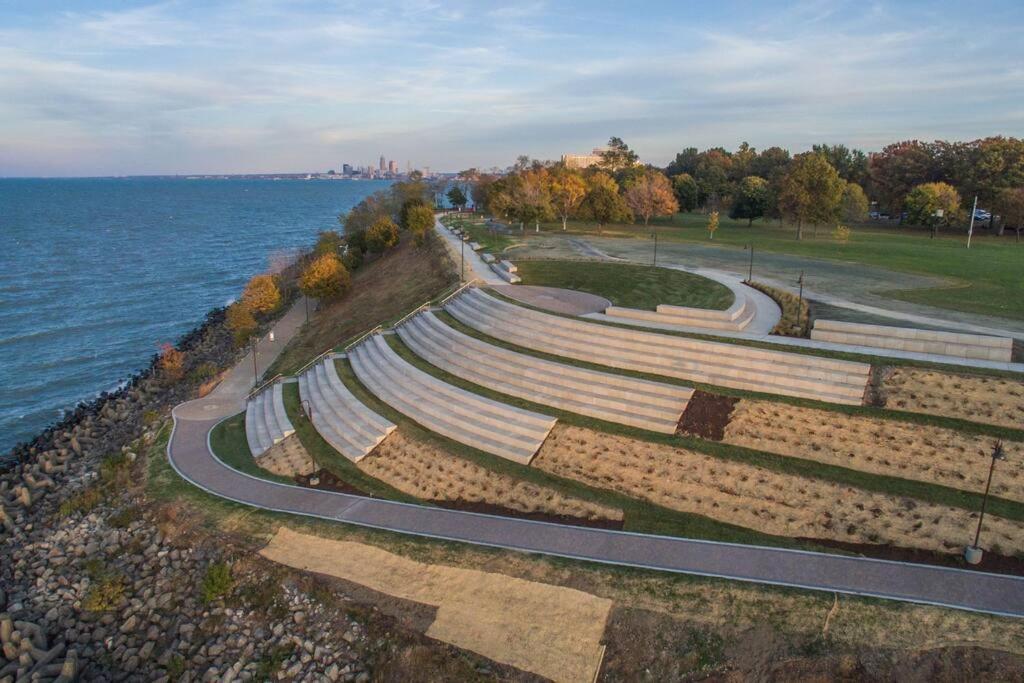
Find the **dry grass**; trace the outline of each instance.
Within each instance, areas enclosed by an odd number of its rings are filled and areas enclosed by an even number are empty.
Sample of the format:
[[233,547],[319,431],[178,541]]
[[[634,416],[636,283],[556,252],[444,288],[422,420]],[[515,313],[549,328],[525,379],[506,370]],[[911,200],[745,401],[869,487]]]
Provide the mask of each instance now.
[[[750,465],[732,462],[678,448],[560,424],[556,426],[533,463],[536,468],[684,512],[690,512],[775,535],[827,539],[858,543],[875,543],[947,552],[960,550],[970,539],[975,512],[870,492],[815,479],[782,474]],[[992,516],[986,518],[986,537],[992,548],[1009,555],[1024,549],[1024,524]]]
[[490,504],[525,513],[539,513],[593,520],[622,520],[622,511],[580,499],[566,496],[556,491],[489,470],[469,461],[446,452],[430,444],[410,438],[397,430],[381,443],[374,452],[357,464],[361,470],[403,492],[421,499],[437,501],[459,501]]
[[[946,428],[870,418],[769,402],[742,400],[735,407],[723,441],[759,450],[783,454],[868,472],[934,483],[968,491],[983,492],[988,474],[991,451],[997,439],[990,437],[968,435]],[[1024,443],[1005,442],[1008,461],[1000,465],[993,481],[992,490],[995,495],[1024,503]]]
[[600,643],[612,602],[578,590],[524,580],[495,573],[436,564],[424,564],[366,544],[330,540],[281,528],[261,554],[266,558],[302,570],[312,571],[348,580],[389,595],[438,607],[436,617],[425,634],[501,662],[559,681],[591,683],[597,673],[601,648]]
[[293,434],[274,445],[264,453],[255,459],[258,466],[272,473],[280,476],[291,477],[309,475],[316,471],[317,467],[315,462],[305,449],[296,434]]
[[973,376],[910,368],[899,367],[891,370],[881,387],[881,392],[888,408],[933,414],[1019,429],[1024,428],[1024,382],[996,377]]

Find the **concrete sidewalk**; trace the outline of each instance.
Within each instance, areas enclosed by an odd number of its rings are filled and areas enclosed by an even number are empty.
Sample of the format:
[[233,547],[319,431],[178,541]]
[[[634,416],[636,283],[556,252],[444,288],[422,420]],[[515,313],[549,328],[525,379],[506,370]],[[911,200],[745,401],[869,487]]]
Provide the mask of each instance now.
[[495,273],[491,269],[483,260],[478,253],[471,249],[467,243],[463,245],[462,241],[448,230],[441,222],[439,218],[435,217],[435,231],[444,242],[457,265],[463,257],[465,261],[465,280],[479,279],[488,284],[504,285],[508,283]]

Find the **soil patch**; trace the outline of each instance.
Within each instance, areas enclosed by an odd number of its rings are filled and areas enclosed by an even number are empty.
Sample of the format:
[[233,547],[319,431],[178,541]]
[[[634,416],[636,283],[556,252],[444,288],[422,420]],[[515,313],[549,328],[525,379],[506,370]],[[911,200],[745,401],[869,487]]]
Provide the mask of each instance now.
[[678,431],[711,440],[722,440],[733,410],[739,399],[732,397],[716,395],[698,389],[694,391],[680,419]]
[[824,546],[851,552],[872,558],[949,567],[967,570],[1020,576],[1024,576],[1024,559],[1002,555],[986,549],[981,563],[973,566],[966,563],[961,555],[931,551],[921,549],[877,544],[863,544],[816,538],[800,538],[796,540],[812,542]]
[[434,501],[440,507],[456,510],[511,517],[522,519],[568,525],[617,530],[621,530],[624,525],[624,520],[598,519],[589,519],[578,517],[540,513],[527,513],[503,507],[482,502],[475,502],[459,500]]
[[[295,477],[295,481],[300,485],[304,487],[341,493],[351,494],[363,496],[368,496],[366,492],[353,486],[326,469],[322,469],[310,475]],[[310,483],[316,480],[316,483]]]

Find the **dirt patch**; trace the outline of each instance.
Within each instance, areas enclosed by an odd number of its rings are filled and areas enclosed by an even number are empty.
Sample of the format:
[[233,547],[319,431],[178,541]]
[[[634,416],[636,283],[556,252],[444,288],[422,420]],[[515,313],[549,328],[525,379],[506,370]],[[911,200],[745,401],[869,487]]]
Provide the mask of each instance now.
[[712,440],[722,440],[734,408],[739,399],[732,397],[716,395],[700,390],[695,390],[688,403],[680,419],[679,426],[680,432]]
[[886,545],[862,544],[820,539],[797,539],[812,541],[818,544],[855,553],[873,558],[933,565],[995,573],[1024,576],[1024,560],[999,554],[989,551],[984,553],[982,562],[977,565],[968,565],[959,554],[942,553],[914,548],[898,547]]
[[622,511],[578,498],[564,495],[554,490],[490,470],[422,441],[410,437],[398,430],[385,439],[373,452],[358,463],[358,467],[368,474],[407,494],[444,505],[468,505],[483,504],[525,515],[572,519],[578,522],[588,520],[608,520],[622,523]]
[[322,469],[309,475],[295,477],[295,481],[300,485],[305,487],[341,493],[351,494],[365,496],[369,494],[353,486],[326,469]]
[[[672,446],[653,443],[561,424],[556,425],[532,465],[551,473],[684,512],[693,513],[777,536],[804,537],[921,548],[942,552],[958,552],[971,538],[976,512],[862,490],[822,480],[780,473],[748,464],[730,461]],[[986,543],[997,552],[1024,548],[1024,523],[993,516],[986,516]]]
[[[723,439],[727,443],[884,475],[927,482],[979,493],[984,491],[996,438],[975,435],[966,435],[950,429],[839,413],[764,401],[742,400],[737,405]],[[992,494],[1024,503],[1024,444],[1017,442],[1003,442],[1008,459],[998,465],[992,484]]]
[[1003,378],[957,374],[928,370],[899,367],[886,372],[879,390],[879,399],[886,408],[933,414],[1019,429],[1024,428],[1024,381]]
[[624,524],[623,520],[593,519],[541,513],[526,513],[495,505],[479,502],[472,502],[460,500],[452,501],[436,501],[436,505],[449,509],[493,515],[506,516],[529,520],[594,528],[621,530]]
[[612,601],[571,589],[519,579],[499,574],[417,562],[370,545],[328,539],[297,533],[283,527],[260,553],[266,558],[295,568],[335,576],[402,599],[437,606],[437,614],[426,635],[478,653],[502,663],[560,681],[590,683],[594,678],[602,650],[600,643]]

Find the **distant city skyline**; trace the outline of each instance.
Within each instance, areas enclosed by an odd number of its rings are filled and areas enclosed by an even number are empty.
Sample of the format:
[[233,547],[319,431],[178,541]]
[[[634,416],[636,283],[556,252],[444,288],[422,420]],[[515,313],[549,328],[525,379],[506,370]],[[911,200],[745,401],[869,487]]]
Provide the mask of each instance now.
[[663,166],[683,147],[783,146],[799,152],[816,143],[841,143],[871,151],[906,138],[959,140],[1024,133],[1024,53],[1019,46],[1024,10],[1018,2],[862,2],[826,0],[748,4],[730,0],[712,4],[528,2],[504,5],[453,0],[331,4],[272,0],[122,2],[118,0],[47,0],[0,5],[0,176],[51,176],[295,172],[374,164],[383,149],[401,152],[395,164],[446,171],[507,166],[520,154],[551,160],[588,151],[614,135],[623,138],[647,162]]

